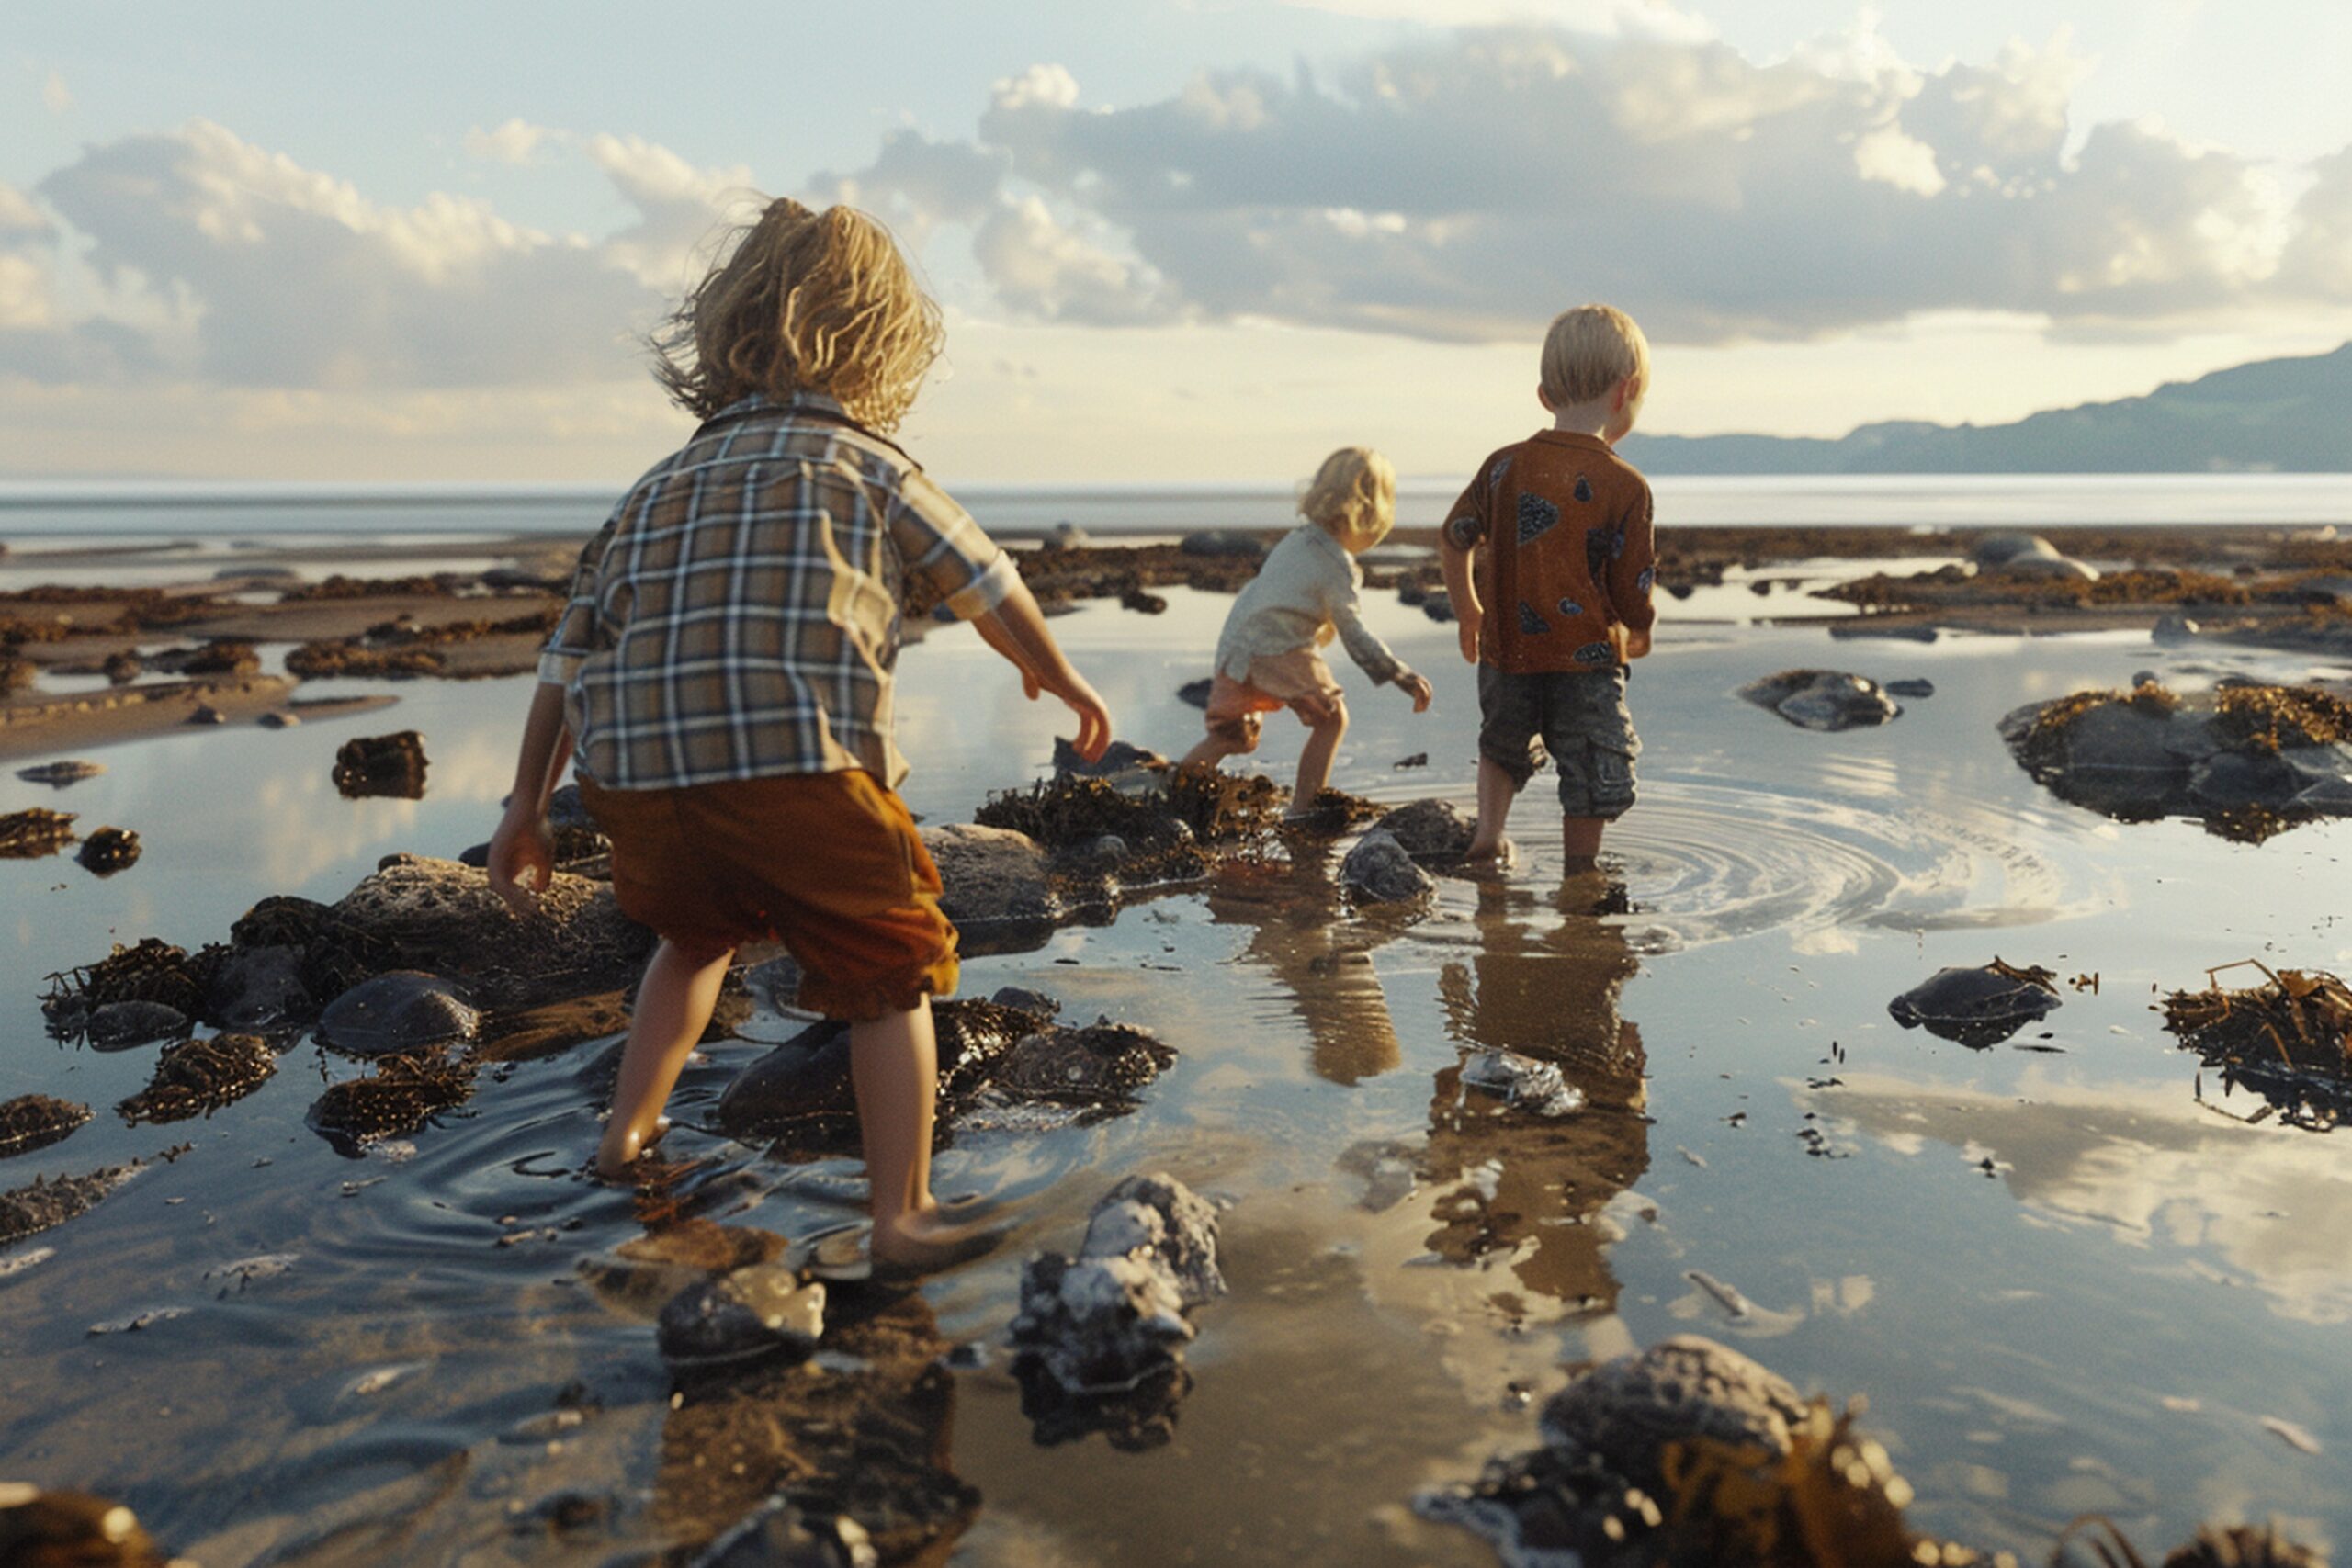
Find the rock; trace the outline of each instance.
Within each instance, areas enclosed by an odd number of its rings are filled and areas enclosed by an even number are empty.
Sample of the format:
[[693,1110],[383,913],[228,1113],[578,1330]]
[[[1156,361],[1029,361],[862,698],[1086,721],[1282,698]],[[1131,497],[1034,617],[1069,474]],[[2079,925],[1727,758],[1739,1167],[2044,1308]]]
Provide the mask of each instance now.
[[141,999],[130,999],[105,1004],[90,1011],[82,1028],[87,1043],[99,1051],[118,1050],[164,1040],[186,1039],[191,1020],[178,1010],[164,1003]]
[[1915,678],[1885,682],[1883,689],[1891,696],[1913,699],[1924,699],[1934,696],[1935,687],[1931,682],[1923,678]]
[[1179,687],[1176,694],[1181,702],[1199,709],[1205,710],[1211,696],[1214,682],[1213,678],[1200,678],[1184,683]]
[[27,1483],[0,1481],[0,1562],[17,1568],[187,1568],[186,1560],[174,1558],[147,1533],[130,1508],[99,1496],[67,1491],[44,1491]]
[[326,1007],[320,1020],[320,1037],[329,1046],[350,1055],[373,1056],[471,1042],[480,1033],[482,1015],[439,976],[413,971],[395,971],[369,978],[344,992]]
[[1941,1037],[1980,1049],[2008,1038],[2027,1023],[2040,1020],[2062,1005],[2052,970],[2008,965],[1996,957],[1987,966],[1945,968],[1889,1003],[1889,1012],[1904,1028],[1922,1027]]
[[1174,1278],[1182,1307],[1197,1307],[1227,1292],[1217,1259],[1218,1222],[1215,1209],[1182,1183],[1163,1173],[1125,1179],[1099,1201],[1092,1212],[1080,1255],[1086,1258],[1119,1257],[1154,1259]]
[[299,727],[302,721],[300,716],[290,712],[282,710],[272,710],[260,716],[257,722],[263,728],[280,730]]
[[103,661],[102,671],[110,683],[119,686],[134,682],[144,671],[145,666],[142,658],[133,650],[121,650],[109,655]]
[[17,775],[19,779],[61,789],[105,773],[107,770],[104,764],[86,761],[62,761],[18,770]]
[[470,1063],[450,1061],[430,1052],[379,1058],[372,1075],[331,1085],[311,1105],[307,1119],[311,1127],[341,1153],[356,1156],[370,1144],[388,1138],[404,1137],[419,1130],[435,1114],[462,1104],[470,1095],[475,1069]]
[[193,959],[180,948],[148,937],[127,948],[118,943],[105,959],[54,977],[40,1004],[51,1033],[62,1039],[77,1036],[85,1030],[92,1014],[113,1002],[135,1000],[161,1002],[188,1018],[203,1013],[209,966],[201,954]]
[[1124,608],[1148,615],[1164,614],[1168,607],[1168,600],[1163,596],[1148,592],[1138,587],[1131,587],[1119,595],[1119,603]]
[[0,1194],[0,1247],[70,1221],[87,1211],[144,1168],[136,1163],[128,1166],[106,1168],[85,1176],[51,1180],[37,1177],[31,1183]]
[[330,913],[356,940],[398,956],[394,964],[464,980],[477,1005],[493,1008],[525,1007],[610,989],[637,972],[653,946],[653,934],[619,913],[608,886],[559,872],[528,916],[516,916],[490,889],[484,873],[449,861],[394,854],[333,907]]
[[1392,764],[1392,770],[1400,771],[1426,767],[1429,763],[1429,753],[1425,751],[1412,754],[1398,760]]
[[347,798],[381,797],[416,799],[424,797],[427,765],[421,735],[413,729],[384,736],[354,738],[337,750],[333,776],[338,791]]
[[1476,819],[1450,802],[1433,798],[1416,801],[1390,811],[1376,820],[1374,830],[1389,834],[1415,862],[1426,863],[1443,863],[1460,860],[1474,840]]
[[1062,1003],[1040,990],[1018,986],[1006,986],[999,988],[989,999],[996,1005],[1045,1017],[1050,1017],[1060,1013]]
[[198,703],[194,706],[186,721],[189,725],[202,727],[215,727],[224,725],[227,721],[225,714],[209,704]]
[[697,1371],[769,1358],[796,1362],[805,1360],[815,1352],[823,1330],[826,1292],[822,1282],[800,1283],[795,1271],[777,1263],[753,1265],[686,1288],[663,1306],[658,1319],[657,1340],[662,1358],[675,1371]]
[[922,829],[923,841],[940,872],[944,889],[941,908],[964,936],[963,952],[973,954],[1023,951],[1041,944],[1061,919],[1063,908],[1049,882],[1046,852],[1036,841],[1021,832],[967,824]]
[[1544,1117],[1566,1116],[1583,1109],[1587,1100],[1582,1090],[1566,1083],[1558,1066],[1501,1048],[1471,1051],[1461,1066],[1459,1080],[1463,1087],[1501,1099],[1510,1108]]
[[1439,624],[1450,624],[1457,618],[1449,593],[1446,590],[1430,591],[1423,599],[1420,607],[1427,617]]
[[170,1122],[209,1112],[250,1094],[276,1072],[277,1055],[265,1040],[251,1034],[227,1033],[213,1037],[188,1040],[165,1049],[159,1056],[148,1087],[117,1105],[117,1111],[127,1122]]
[[1112,741],[1101,758],[1091,763],[1081,758],[1067,738],[1056,738],[1053,758],[1053,772],[1057,777],[1094,777],[1116,780],[1137,774],[1155,774],[1168,765],[1166,757],[1124,741]]
[[688,1568],[875,1568],[880,1560],[865,1529],[845,1515],[827,1522],[812,1519],[781,1496],[772,1496],[756,1510],[712,1540],[705,1550],[692,1559]]
[[0,645],[0,696],[10,696],[32,690],[39,682],[39,669],[32,661],[25,658],[11,646]]
[[2039,536],[2021,532],[1998,532],[1986,535],[1978,539],[1972,551],[1973,559],[1980,567],[2006,566],[2022,559],[2061,559],[2064,556],[2051,541]]
[[0,1159],[33,1151],[60,1142],[92,1119],[88,1106],[42,1094],[25,1094],[0,1103]]
[[2352,606],[2352,576],[2335,575],[2322,575],[2301,579],[2292,585],[2293,602],[2342,607]]
[[1426,896],[1434,890],[1436,884],[1418,864],[1395,835],[1376,828],[1364,834],[1342,860],[1339,878],[1353,897],[1361,902],[1380,903],[1408,901]]
[[2188,795],[2195,807],[2206,812],[2228,812],[2291,802],[2310,783],[2276,753],[2218,751],[2191,765],[2188,779]]
[[141,857],[141,846],[138,835],[133,831],[109,826],[100,828],[85,840],[76,856],[78,863],[98,876],[108,876],[134,865]]
[[2157,620],[2152,629],[2153,639],[2160,645],[2175,646],[2197,640],[2202,632],[2199,622],[2177,612],[2165,614]]
[[1737,1446],[1753,1445],[1776,1457],[1792,1451],[1791,1426],[1805,1416],[1807,1404],[1790,1382],[1737,1351],[1699,1336],[1679,1335],[1664,1339],[1639,1356],[1622,1356],[1600,1364],[1550,1398],[1538,1421],[1543,1439],[1553,1448],[1596,1458],[1609,1470],[1656,1496],[1669,1496],[1661,1463],[1666,1444],[1705,1439]]
[[0,858],[26,859],[41,858],[56,853],[76,838],[72,826],[77,816],[35,807],[0,817]]
[[2085,563],[2066,558],[2048,558],[2038,557],[2023,557],[2006,563],[1997,568],[1998,576],[2015,579],[2050,580],[2094,581],[2101,576],[2098,570]]
[[1057,522],[1040,539],[1040,548],[1054,551],[1074,548],[1091,542],[1091,536],[1086,530],[1073,522],[1064,519]]
[[1266,542],[1257,535],[1231,530],[1208,530],[1187,534],[1180,542],[1180,551],[1187,556],[1259,558],[1264,556],[1268,548]]
[[998,1095],[1094,1109],[1123,1109],[1132,1103],[1136,1091],[1158,1077],[1175,1059],[1175,1052],[1143,1029],[1103,1021],[1080,1029],[1051,1024],[1019,1038],[986,1073],[986,1085]]
[[1019,1312],[1012,1325],[1012,1342],[1070,1394],[1114,1393],[1132,1389],[1142,1380],[1174,1364],[1196,1332],[1183,1315],[1183,1301],[1174,1276],[1152,1261],[1120,1256],[1072,1259],[1049,1252],[1032,1260],[1022,1274]]
[[224,1027],[238,1030],[267,1029],[306,1021],[316,1015],[318,1004],[304,977],[305,949],[287,944],[235,949],[219,962],[207,992],[206,1015]]
[[1815,731],[1833,732],[1884,723],[1900,715],[1901,707],[1872,681],[1847,672],[1807,669],[1788,671],[1743,685],[1736,694],[1747,701],[1773,711],[1792,724]]

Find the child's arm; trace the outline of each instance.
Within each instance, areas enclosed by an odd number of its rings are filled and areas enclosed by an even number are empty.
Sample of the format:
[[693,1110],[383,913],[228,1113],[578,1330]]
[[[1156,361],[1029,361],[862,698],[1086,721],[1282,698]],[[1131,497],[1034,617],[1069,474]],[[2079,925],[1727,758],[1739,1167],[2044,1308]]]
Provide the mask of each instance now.
[[1656,615],[1654,593],[1656,565],[1654,503],[1648,486],[1644,482],[1637,508],[1624,524],[1624,548],[1610,565],[1608,589],[1612,612],[1623,634],[1620,643],[1621,661],[1644,657],[1650,651]]
[[553,849],[546,820],[548,798],[569,761],[570,739],[565,715],[565,688],[544,681],[537,685],[524,729],[514,782],[504,815],[490,843],[486,863],[491,889],[519,914],[530,913],[537,894],[546,890],[553,871]]
[[1047,627],[1031,592],[1015,574],[1008,590],[993,607],[971,618],[973,626],[984,641],[1022,672],[1025,694],[1033,700],[1043,691],[1064,702],[1079,718],[1080,729],[1073,745],[1087,761],[1096,761],[1108,747],[1113,725],[1102,698],[1069,663]]
[[1440,547],[1441,565],[1452,608],[1458,623],[1460,649],[1465,661],[1475,665],[1480,660],[1480,629],[1483,615],[1472,571],[1473,550],[1468,547],[1456,547],[1450,525]]

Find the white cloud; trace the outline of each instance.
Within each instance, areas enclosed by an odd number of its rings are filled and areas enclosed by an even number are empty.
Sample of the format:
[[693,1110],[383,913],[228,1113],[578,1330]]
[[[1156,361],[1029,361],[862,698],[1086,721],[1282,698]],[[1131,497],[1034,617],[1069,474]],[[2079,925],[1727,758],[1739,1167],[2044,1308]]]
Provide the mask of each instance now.
[[993,86],[992,101],[999,108],[1016,110],[1033,106],[1057,109],[1069,109],[1076,106],[1080,91],[1076,80],[1065,67],[1055,63],[1035,64],[1020,76],[997,80]]
[[1663,0],[1283,0],[1292,6],[1378,19],[1412,21],[1443,28],[1534,23],[1605,36],[1634,36],[1696,42],[1718,36],[1711,24]]
[[485,130],[477,126],[468,131],[464,144],[470,156],[520,166],[531,163],[541,148],[556,132],[512,117],[494,130]]
[[1875,181],[1928,198],[1943,193],[1949,184],[1941,171],[1933,148],[1905,134],[1897,125],[1888,125],[1866,133],[1854,146],[1854,167],[1863,179]]
[[1170,312],[1157,277],[1148,269],[1119,256],[1061,224],[1040,198],[1031,197],[996,209],[975,236],[975,254],[998,297],[1014,310],[1040,317],[1090,325],[1128,325],[1168,319]]
[[70,88],[59,73],[52,68],[47,75],[42,87],[41,97],[44,107],[54,116],[63,117],[74,107],[75,98]]
[[695,260],[731,223],[754,214],[763,199],[753,186],[749,167],[701,168],[666,148],[639,138],[598,134],[585,141],[586,154],[639,212],[639,222],[606,241],[604,249],[612,261],[659,293],[674,296],[691,284]]

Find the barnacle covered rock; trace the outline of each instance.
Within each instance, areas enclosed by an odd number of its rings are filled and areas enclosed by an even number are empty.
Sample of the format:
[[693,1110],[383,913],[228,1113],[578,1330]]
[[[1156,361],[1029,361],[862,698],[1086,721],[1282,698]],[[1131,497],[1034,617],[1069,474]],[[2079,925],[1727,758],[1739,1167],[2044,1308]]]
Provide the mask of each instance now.
[[92,1118],[88,1106],[41,1094],[26,1094],[0,1103],[0,1158],[45,1147],[59,1142]]
[[471,1092],[476,1069],[470,1063],[453,1061],[435,1053],[381,1057],[372,1074],[332,1085],[312,1103],[308,1119],[311,1125],[339,1150],[353,1154],[374,1141],[413,1134],[437,1113],[464,1103]]
[[276,1072],[277,1056],[266,1042],[254,1035],[232,1033],[186,1041],[163,1051],[147,1088],[119,1103],[118,1111],[127,1122],[169,1122],[209,1112],[250,1094]]
[[76,819],[75,814],[61,813],[40,807],[34,807],[0,817],[0,858],[32,859],[54,854],[76,839],[72,825]]
[[76,858],[82,866],[98,875],[110,875],[134,865],[141,857],[142,849],[138,833],[108,825],[101,828],[84,840]]
[[424,793],[427,763],[421,734],[412,729],[383,736],[354,738],[337,750],[333,776],[338,789],[346,798],[382,797],[421,799]]
[[1989,964],[1973,967],[1946,967],[1889,1003],[1889,1012],[1905,1029],[1921,1027],[1940,1037],[1980,1049],[1999,1043],[2062,1005],[2052,971],[2041,967],[2011,965],[1996,957]]

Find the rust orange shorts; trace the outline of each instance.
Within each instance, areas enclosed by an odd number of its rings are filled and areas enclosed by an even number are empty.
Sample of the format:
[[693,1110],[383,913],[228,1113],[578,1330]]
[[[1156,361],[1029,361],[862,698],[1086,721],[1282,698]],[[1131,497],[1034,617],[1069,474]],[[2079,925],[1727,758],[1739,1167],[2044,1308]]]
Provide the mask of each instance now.
[[716,955],[755,941],[779,941],[790,951],[801,971],[800,1005],[829,1017],[859,1021],[907,1010],[926,995],[951,993],[957,984],[956,932],[939,907],[940,877],[902,801],[867,772],[849,771],[770,777],[659,790],[608,790],[582,778],[582,800],[609,840],[616,900],[623,912],[691,954]]
[[1220,671],[1215,674],[1205,713],[1207,732],[1247,752],[1256,750],[1261,736],[1261,715],[1288,707],[1296,712],[1302,723],[1311,726],[1345,703],[1341,691],[1321,654],[1310,648],[1271,656],[1260,656],[1250,660],[1247,681],[1238,681]]

